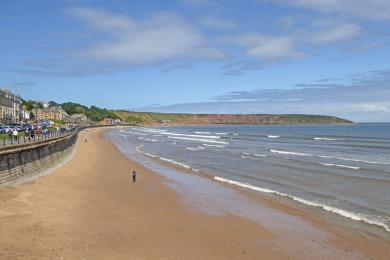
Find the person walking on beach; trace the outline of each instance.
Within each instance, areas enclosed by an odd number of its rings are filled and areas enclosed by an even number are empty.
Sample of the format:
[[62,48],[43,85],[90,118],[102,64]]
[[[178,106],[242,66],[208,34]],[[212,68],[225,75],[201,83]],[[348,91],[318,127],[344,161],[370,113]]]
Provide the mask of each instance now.
[[133,184],[134,183],[136,183],[136,178],[137,174],[135,170],[133,170],[132,175]]

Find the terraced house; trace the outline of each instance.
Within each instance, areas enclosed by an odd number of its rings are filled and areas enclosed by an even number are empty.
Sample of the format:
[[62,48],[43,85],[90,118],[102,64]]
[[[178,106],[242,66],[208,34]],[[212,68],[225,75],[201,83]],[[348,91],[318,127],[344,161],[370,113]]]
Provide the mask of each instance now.
[[37,109],[36,114],[36,119],[39,120],[52,120],[56,121],[60,120],[64,120],[68,115],[61,107],[57,106],[55,107],[53,107],[41,109]]
[[21,105],[21,98],[20,96],[13,93],[9,90],[1,88],[0,89],[0,122],[3,124],[17,123],[20,121]]

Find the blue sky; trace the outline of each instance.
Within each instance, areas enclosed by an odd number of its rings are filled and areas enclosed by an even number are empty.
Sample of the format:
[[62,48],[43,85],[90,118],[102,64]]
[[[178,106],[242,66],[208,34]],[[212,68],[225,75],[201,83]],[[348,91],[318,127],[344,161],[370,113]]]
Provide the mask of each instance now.
[[101,1],[75,0],[53,1],[4,0],[0,4],[0,86],[11,89],[26,99],[49,100],[60,102],[72,101],[109,108],[146,111],[204,113],[301,113],[334,115],[362,122],[390,122],[390,0],[245,0],[241,1],[227,0],[154,0],[132,1],[121,0]]

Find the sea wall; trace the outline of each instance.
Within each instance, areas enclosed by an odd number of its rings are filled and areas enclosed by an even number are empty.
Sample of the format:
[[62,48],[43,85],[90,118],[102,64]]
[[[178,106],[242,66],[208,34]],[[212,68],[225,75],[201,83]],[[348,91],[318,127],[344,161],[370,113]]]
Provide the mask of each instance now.
[[57,166],[70,157],[76,143],[78,136],[78,130],[65,136],[54,139],[47,140],[36,143],[10,146],[0,149],[0,186],[4,186],[16,184],[24,181],[33,179],[34,177],[43,173]]

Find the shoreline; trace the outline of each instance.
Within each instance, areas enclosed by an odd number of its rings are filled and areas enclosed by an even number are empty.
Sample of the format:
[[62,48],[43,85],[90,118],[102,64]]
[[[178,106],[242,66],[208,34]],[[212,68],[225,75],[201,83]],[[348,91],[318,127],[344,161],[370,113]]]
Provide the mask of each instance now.
[[198,175],[213,181],[222,183],[228,186],[248,192],[256,193],[262,196],[270,196],[275,200],[282,201],[291,207],[300,207],[319,212],[318,215],[326,214],[329,217],[339,222],[343,222],[343,225],[353,229],[358,228],[362,231],[364,230],[372,235],[379,236],[390,241],[389,227],[385,223],[376,221],[343,209],[330,206],[298,197],[285,193],[279,191],[252,185],[252,184],[233,180],[218,176],[208,172],[201,171],[191,166],[168,158],[164,158],[148,153],[142,151],[137,148],[135,150],[147,158],[160,164],[165,165],[190,174]]
[[[376,244],[374,240],[361,241],[361,238],[349,237],[353,233],[341,232],[339,237],[326,236],[315,241],[305,241],[306,237],[281,237],[271,228],[229,213],[215,215],[200,211],[184,200],[173,187],[178,187],[174,181],[147,169],[142,165],[126,157],[110,142],[103,137],[107,129],[92,129],[80,133],[76,154],[67,164],[48,175],[19,186],[0,189],[0,231],[3,235],[0,239],[0,257],[6,259],[46,258],[125,259],[154,259],[158,258],[177,259],[256,259],[260,258],[275,259],[307,259],[321,255],[325,258],[369,258],[385,259],[390,255],[385,242]],[[298,240],[315,245],[312,251],[305,252],[293,245],[284,244],[290,240]],[[242,191],[237,191],[252,200],[267,200],[266,196]],[[130,184],[130,169],[136,169],[140,178],[136,184]],[[320,234],[328,232],[326,226],[320,221]],[[294,214],[307,217],[307,213],[291,209]]]
[[[308,205],[304,204],[285,196],[279,196],[272,193],[261,192],[234,185],[227,183],[222,183],[215,179],[216,176],[191,168],[181,166],[180,163],[171,163],[136,149],[143,156],[149,160],[153,161],[160,165],[164,165],[171,169],[175,169],[180,172],[191,175],[199,176],[211,182],[217,183],[232,189],[256,201],[261,205],[265,205],[271,208],[276,209],[301,218],[313,224],[317,227],[331,233],[335,240],[334,245],[342,244],[346,251],[352,251],[357,248],[371,256],[374,255],[381,259],[380,255],[383,251],[385,258],[390,255],[390,250],[386,249],[389,241],[388,233],[380,226],[369,224],[362,221],[357,221],[324,209],[321,207]],[[357,225],[363,224],[366,228],[355,230]],[[366,241],[370,241],[372,247],[365,247]],[[371,228],[377,229],[380,233],[373,233]],[[160,175],[165,175],[156,173]]]

